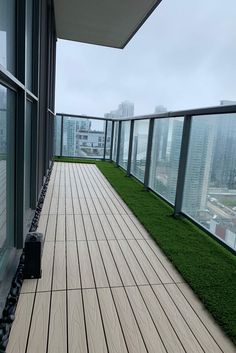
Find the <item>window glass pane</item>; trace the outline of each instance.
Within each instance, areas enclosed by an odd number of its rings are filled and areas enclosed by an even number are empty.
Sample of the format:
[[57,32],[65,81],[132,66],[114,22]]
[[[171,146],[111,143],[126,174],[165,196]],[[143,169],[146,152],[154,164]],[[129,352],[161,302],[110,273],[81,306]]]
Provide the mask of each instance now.
[[16,11],[15,0],[1,0],[0,3],[0,64],[2,65],[13,74],[15,73],[15,53],[16,43],[15,26],[16,22],[15,15]]
[[61,150],[61,123],[62,117],[60,116],[56,116],[54,122],[54,155],[56,156],[60,156]]
[[133,144],[132,151],[131,172],[132,174],[142,181],[144,181],[144,177],[146,161],[147,146],[148,138],[149,120],[138,120],[140,121],[135,121],[134,126]]
[[0,267],[3,254],[4,254],[7,249],[14,246],[14,175],[14,133],[15,111],[15,94],[11,91],[0,85]]
[[184,192],[183,211],[189,215],[233,248],[236,249],[236,152],[236,114],[222,114],[218,116],[195,116],[192,122],[187,169]]
[[30,196],[31,198],[31,128],[32,108],[32,103],[28,101],[27,100],[26,108],[26,112],[25,131],[25,208],[26,210],[30,209],[31,203]]
[[26,5],[26,54],[26,87],[30,90],[32,91],[32,53],[33,47],[32,43],[33,33],[33,0],[27,0]]
[[104,121],[92,119],[82,118],[64,117],[63,130],[63,155],[66,156],[78,157],[93,158],[103,158],[104,151],[104,147],[105,129]]
[[120,123],[116,122],[114,124],[114,130],[113,145],[112,159],[115,163],[117,155],[117,151],[118,135],[119,124]]
[[176,202],[175,201],[176,187],[177,181],[178,169],[183,127],[183,118],[170,118],[166,119],[156,119],[154,125],[153,142],[152,147],[151,164],[149,186],[151,188],[172,203]]
[[129,142],[130,132],[130,121],[124,121],[123,123],[122,121],[121,134],[120,147],[119,162],[120,166],[121,166],[125,169],[127,169],[128,155]]
[[106,146],[106,150],[105,157],[106,159],[110,159],[110,155],[111,143],[112,125],[112,123],[113,122],[109,121],[107,123],[107,131]]

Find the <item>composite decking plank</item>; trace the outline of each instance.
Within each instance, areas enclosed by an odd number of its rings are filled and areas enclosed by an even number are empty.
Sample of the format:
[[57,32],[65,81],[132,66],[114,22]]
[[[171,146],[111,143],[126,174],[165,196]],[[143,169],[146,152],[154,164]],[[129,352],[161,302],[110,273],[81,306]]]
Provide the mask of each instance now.
[[115,218],[117,223],[118,223],[121,230],[124,236],[124,238],[128,240],[129,239],[134,239],[134,237],[132,233],[129,228],[120,214],[116,215],[114,215],[114,219]]
[[124,257],[120,248],[119,245],[116,240],[109,240],[108,242],[119,272],[121,278],[124,286],[134,285],[135,284],[134,279]]
[[120,320],[123,330],[129,353],[143,353],[148,352],[146,348],[135,318],[129,302],[124,288],[120,287],[121,288],[111,288],[112,291]]
[[128,352],[124,338],[115,307],[112,296],[110,288],[99,288],[98,291],[98,296],[101,308],[102,318],[104,325],[109,353],[128,353]]
[[86,241],[79,241],[78,244],[78,249],[80,266],[81,276],[81,284],[82,288],[95,288],[95,285],[93,275],[92,268],[89,255],[88,246]]
[[83,289],[83,295],[85,312],[85,316],[87,331],[88,342],[89,352],[92,353],[106,353],[108,352],[104,333],[101,316],[98,303],[96,291],[95,289]]
[[75,220],[76,237],[76,238],[78,241],[82,240],[86,240],[85,230],[84,228],[84,224],[82,215],[76,215],[74,216]]
[[67,326],[66,303],[66,291],[52,291],[52,297],[50,315],[50,322],[48,338],[48,348],[47,353],[67,353]]
[[110,239],[114,239],[112,240],[116,239],[114,233],[108,220],[105,214],[102,214],[98,216],[100,220],[102,226],[107,240]]
[[106,215],[109,222],[110,226],[112,229],[116,239],[125,239],[125,238],[114,216],[115,215],[110,214],[110,215],[108,214]]
[[154,240],[149,237],[149,239],[147,239],[147,242],[150,246],[154,252],[157,256],[159,260],[162,264],[163,266],[172,278],[176,283],[180,282],[180,283],[185,281],[183,279],[177,270],[173,265],[167,258],[161,250],[154,241]]
[[144,240],[137,240],[138,243],[140,247],[143,251],[149,260],[156,272],[162,283],[172,283],[173,281],[173,280],[162,264],[159,260],[158,258],[149,246],[147,242]]
[[17,306],[16,313],[16,317],[13,323],[11,330],[9,342],[7,346],[6,353],[20,353],[25,352],[27,341],[30,322],[33,305],[34,297],[33,292],[28,294],[21,294]]
[[130,304],[132,308],[138,324],[142,333],[143,338],[146,344],[148,352],[153,353],[159,352],[162,353],[166,353],[166,350],[162,342],[158,332],[154,324],[142,298],[137,287],[127,287],[126,292],[130,301]]
[[69,241],[75,241],[76,239],[75,224],[74,217],[73,213],[72,215],[68,215],[67,213],[66,218],[66,240]]
[[77,243],[74,241],[68,241],[66,246],[66,250],[67,270],[67,288],[70,289],[76,289],[81,288],[80,277],[80,273],[78,256],[77,249]]
[[51,214],[50,214],[48,218],[47,228],[46,231],[45,238],[45,242],[54,242],[55,240],[56,233],[57,215]]
[[97,287],[108,287],[108,283],[106,274],[105,270],[101,256],[98,245],[96,241],[88,241],[88,246],[90,254],[92,264],[94,275],[96,286]]
[[91,217],[90,215],[83,215],[84,226],[86,235],[86,239],[89,240],[96,240],[96,237],[94,229],[92,222]]
[[158,331],[160,335],[168,353],[184,353],[185,351],[178,337],[175,332],[174,327],[172,327],[171,323],[165,313],[155,295],[151,287],[149,286],[140,286],[139,289],[144,300],[149,310],[149,312]]
[[56,242],[59,241],[65,241],[66,239],[65,240],[66,225],[65,214],[58,214],[57,218],[57,222],[56,237]]
[[86,335],[84,318],[84,314],[82,300],[81,290],[69,290],[68,293],[68,339],[69,353],[86,353],[87,351]]
[[53,270],[53,285],[52,289],[55,290],[65,290],[66,288],[66,257],[65,246],[65,242],[56,242],[55,245],[54,267]]
[[95,215],[91,215],[91,222],[92,220],[94,230],[96,235],[96,239],[99,240],[105,240],[106,238],[104,231],[99,218],[97,214],[93,214]]
[[42,293],[37,293],[36,295],[33,313],[32,320],[30,328],[28,344],[26,353],[46,353],[47,344],[48,328],[49,313],[50,303],[50,292],[46,292]]
[[136,284],[140,285],[144,285],[148,284],[148,281],[146,276],[145,275],[143,270],[135,257],[126,240],[118,240],[118,242],[127,261],[129,267],[135,279]]
[[160,279],[157,274],[155,270],[157,269],[153,268],[142,250],[136,240],[128,240],[128,243],[130,247],[134,253],[137,260],[144,273],[150,284],[159,284],[161,283]]
[[114,260],[112,255],[108,244],[107,241],[98,241],[99,246],[102,256],[106,270],[107,275],[109,282],[110,287],[121,286],[122,286],[122,284],[121,279]]
[[178,309],[169,296],[164,286],[160,285],[152,285],[154,291],[165,313],[175,328],[175,330],[184,347],[185,351],[188,353],[202,353],[204,352],[195,337],[193,333],[180,313]]
[[42,276],[38,281],[37,291],[40,292],[47,291],[51,291],[52,281],[53,262],[54,256],[54,243],[52,242],[45,242],[44,245],[42,259]]

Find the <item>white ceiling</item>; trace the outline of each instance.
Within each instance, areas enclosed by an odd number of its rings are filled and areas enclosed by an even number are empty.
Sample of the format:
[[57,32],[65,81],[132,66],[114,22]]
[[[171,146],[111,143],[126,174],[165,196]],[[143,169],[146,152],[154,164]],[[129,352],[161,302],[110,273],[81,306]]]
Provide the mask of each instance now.
[[55,13],[57,37],[63,39],[95,44],[119,48],[123,48],[155,8],[162,0],[54,0]]

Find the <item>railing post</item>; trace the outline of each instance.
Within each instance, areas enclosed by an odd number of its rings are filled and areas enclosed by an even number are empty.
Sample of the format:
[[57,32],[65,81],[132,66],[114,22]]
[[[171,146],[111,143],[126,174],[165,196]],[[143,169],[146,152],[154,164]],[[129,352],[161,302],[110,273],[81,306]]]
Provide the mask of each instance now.
[[106,151],[107,137],[107,127],[108,123],[106,119],[105,127],[105,131],[104,142],[104,149],[103,158],[105,161],[106,157]]
[[131,167],[132,155],[133,140],[134,126],[134,122],[136,121],[132,120],[130,122],[130,132],[129,141],[128,156],[127,167],[127,171],[126,175],[129,176],[130,176]]
[[184,120],[182,138],[181,146],[179,163],[178,172],[175,201],[174,212],[174,216],[176,217],[180,215],[182,209],[183,197],[185,179],[187,164],[190,137],[191,129],[192,116],[188,115],[187,114],[184,118]]
[[63,137],[64,121],[64,117],[65,116],[61,115],[61,132],[60,147],[60,155],[62,158],[63,150]]
[[119,166],[120,149],[120,148],[121,132],[122,122],[120,121],[117,123],[119,124],[118,129],[118,134],[117,145],[117,149],[116,162],[116,166]]
[[148,189],[150,172],[151,160],[152,145],[153,139],[154,121],[154,117],[152,120],[151,118],[149,123],[148,140],[147,146],[146,161],[145,167],[144,182],[144,187],[146,191]]
[[110,150],[110,163],[112,160],[113,148],[114,134],[114,121],[111,121],[112,125],[111,132],[111,142],[110,147],[111,145]]

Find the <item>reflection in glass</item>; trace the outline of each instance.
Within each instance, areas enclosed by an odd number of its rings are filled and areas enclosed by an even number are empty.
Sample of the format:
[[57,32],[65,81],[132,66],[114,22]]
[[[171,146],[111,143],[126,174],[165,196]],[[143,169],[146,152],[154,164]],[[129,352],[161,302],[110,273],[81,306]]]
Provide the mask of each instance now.
[[0,3],[0,64],[2,65],[13,74],[15,73],[15,52],[16,44],[15,25],[16,23],[15,18],[16,8],[15,4],[15,0],[1,0]]
[[105,157],[106,159],[110,159],[110,155],[111,143],[112,125],[112,122],[111,121],[107,121],[107,129],[106,146],[106,150]]
[[0,261],[5,251],[5,250],[13,246],[14,208],[14,124],[15,110],[14,112],[15,97],[14,93],[0,85]]
[[195,116],[192,122],[187,169],[184,192],[183,211],[189,215],[233,248],[236,248],[236,149],[236,114],[221,114],[218,116]]
[[113,144],[112,159],[115,163],[116,162],[117,152],[118,137],[119,123],[116,121],[114,124],[114,131]]
[[26,3],[26,87],[30,90],[32,91],[32,61],[33,53],[32,55],[33,39],[33,0],[27,0]]
[[183,126],[183,118],[168,118],[164,119],[156,119],[154,125],[153,142],[152,147],[151,164],[149,186],[151,188],[172,203],[176,202],[175,201],[176,187],[177,181],[178,169],[180,152]]
[[27,100],[26,106],[26,110],[25,131],[25,210],[26,210],[30,209],[31,203],[30,197],[31,195],[31,144],[31,129],[32,109],[32,104],[31,102]]
[[62,117],[58,115],[58,116],[55,117],[54,122],[54,155],[56,156],[60,156],[61,150],[61,123]]
[[120,145],[119,164],[125,169],[127,169],[128,155],[129,142],[130,132],[130,121],[123,121],[121,127],[121,134]]
[[63,126],[63,155],[73,157],[96,158],[103,158],[104,150],[105,126],[104,121],[85,118],[87,117],[82,118],[64,117]]
[[131,169],[131,173],[140,180],[144,182],[144,177],[146,161],[147,146],[148,138],[149,120],[138,120],[140,121],[135,121],[134,126],[133,144],[132,151]]

